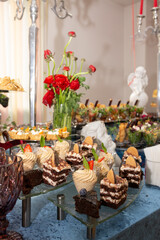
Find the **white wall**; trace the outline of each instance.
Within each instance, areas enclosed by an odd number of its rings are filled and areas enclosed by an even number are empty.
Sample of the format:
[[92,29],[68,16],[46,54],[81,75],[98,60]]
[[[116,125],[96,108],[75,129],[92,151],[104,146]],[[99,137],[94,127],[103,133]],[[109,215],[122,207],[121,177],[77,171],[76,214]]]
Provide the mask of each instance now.
[[87,97],[93,102],[98,99],[101,103],[108,104],[110,98],[112,98],[115,105],[121,98],[123,101],[123,68],[124,70],[123,61],[123,56],[124,52],[123,45],[124,38],[123,29],[123,23],[124,11],[123,6],[117,4],[110,0],[85,0],[81,1],[73,0],[65,1],[66,6],[73,16],[72,18],[68,17],[64,20],[58,19],[51,9],[51,5],[48,5],[48,38],[44,48],[50,49],[56,52],[55,57],[56,63],[60,63],[61,58],[64,45],[69,40],[67,35],[69,31],[76,31],[77,37],[73,39],[68,49],[74,51],[79,60],[79,66],[80,64],[80,59],[85,58],[86,60],[84,68],[85,72],[90,64],[94,65],[98,70],[91,76],[87,75],[86,79],[87,79],[86,83],[91,86],[82,99],[83,103]]

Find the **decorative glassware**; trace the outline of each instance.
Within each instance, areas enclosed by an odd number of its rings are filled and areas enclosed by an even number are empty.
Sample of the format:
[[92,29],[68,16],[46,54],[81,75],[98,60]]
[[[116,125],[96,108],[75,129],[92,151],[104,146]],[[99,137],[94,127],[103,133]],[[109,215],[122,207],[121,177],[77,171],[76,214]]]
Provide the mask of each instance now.
[[53,120],[53,128],[62,128],[67,127],[67,131],[70,132],[71,132],[71,125],[72,117],[71,112],[72,114],[72,109],[69,108],[68,105],[64,103],[65,104],[59,104],[58,102],[54,105]]
[[12,210],[20,193],[23,180],[23,167],[22,160],[21,158],[14,155],[6,155],[4,150],[0,149],[0,201],[0,239],[6,239],[11,240],[9,239],[16,240],[21,240],[22,236],[18,233],[11,231],[6,231],[7,228],[9,224],[8,220],[6,219],[6,215]]

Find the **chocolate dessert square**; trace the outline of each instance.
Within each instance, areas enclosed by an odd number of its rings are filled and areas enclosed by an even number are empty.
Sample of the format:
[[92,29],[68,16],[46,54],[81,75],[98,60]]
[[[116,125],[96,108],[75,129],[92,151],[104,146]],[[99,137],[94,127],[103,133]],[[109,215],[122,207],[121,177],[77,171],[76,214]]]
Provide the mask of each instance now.
[[95,218],[99,218],[99,209],[101,204],[100,203],[97,198],[97,194],[96,191],[92,190],[92,191],[87,192],[85,196],[82,196],[79,194],[73,197],[75,201],[75,207],[76,211],[83,214],[87,214],[87,215]]

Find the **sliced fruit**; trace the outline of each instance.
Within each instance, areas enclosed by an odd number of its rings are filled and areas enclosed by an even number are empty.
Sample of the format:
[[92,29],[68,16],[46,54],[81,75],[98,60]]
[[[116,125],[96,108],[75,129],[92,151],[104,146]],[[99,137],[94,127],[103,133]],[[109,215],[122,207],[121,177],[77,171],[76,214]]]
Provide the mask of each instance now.
[[131,156],[128,156],[127,160],[126,158],[126,164],[130,166],[135,167],[137,166],[135,159]]
[[107,175],[107,179],[112,183],[115,184],[116,182],[116,177],[114,172],[112,168],[108,173]]
[[132,155],[138,158],[139,155],[137,149],[134,147],[130,147],[127,149],[127,153]]
[[32,152],[32,149],[30,145],[28,144],[27,144],[24,149],[24,152]]
[[84,141],[85,143],[89,145],[93,145],[93,141],[92,137],[88,136],[87,136]]
[[94,162],[93,160],[92,160],[88,162],[90,169],[91,170],[93,170]]
[[78,154],[79,152],[79,145],[76,143],[74,146],[73,151]]

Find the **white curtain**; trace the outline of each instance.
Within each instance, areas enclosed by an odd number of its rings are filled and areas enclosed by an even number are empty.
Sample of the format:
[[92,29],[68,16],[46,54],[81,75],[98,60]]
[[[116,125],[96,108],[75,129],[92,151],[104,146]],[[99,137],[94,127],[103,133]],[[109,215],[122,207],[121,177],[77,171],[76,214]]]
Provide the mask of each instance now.
[[[19,92],[10,92],[6,94],[9,98],[9,105],[6,109],[0,106],[0,110],[2,115],[1,123],[5,123],[7,118],[10,117],[10,122],[14,121],[18,124],[28,124],[30,120],[29,113],[29,28],[31,24],[30,13],[30,8],[31,0],[27,1],[28,0],[23,1],[25,9],[24,14],[22,20],[13,20],[16,12],[16,0],[9,0],[5,2],[0,2],[0,27],[1,31],[0,44],[0,78],[8,76],[12,79],[17,79],[21,84],[25,90],[25,93]],[[43,59],[44,45],[44,40],[47,35],[45,31],[48,17],[47,15],[48,3],[40,0],[37,0],[38,9],[37,28],[38,26],[37,44],[36,73],[37,98],[36,105],[36,118],[37,122],[44,122],[48,120],[47,114],[48,115],[46,107],[42,105],[42,100],[44,93],[44,87],[43,83],[44,75],[44,71],[43,67],[44,63]]]

